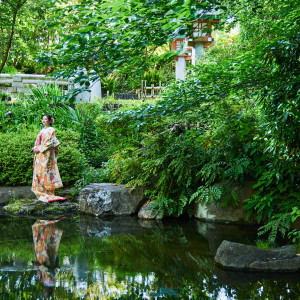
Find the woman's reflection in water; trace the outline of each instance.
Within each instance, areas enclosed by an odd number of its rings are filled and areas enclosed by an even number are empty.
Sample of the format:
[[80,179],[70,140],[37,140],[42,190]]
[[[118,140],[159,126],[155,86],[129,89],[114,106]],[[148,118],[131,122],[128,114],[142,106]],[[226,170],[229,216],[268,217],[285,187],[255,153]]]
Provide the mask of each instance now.
[[58,250],[63,231],[55,226],[54,222],[55,223],[61,220],[37,220],[32,227],[35,258],[34,265],[38,272],[39,278],[44,287],[43,292],[45,298],[48,298],[52,296],[54,291],[56,276],[59,271],[59,265]]

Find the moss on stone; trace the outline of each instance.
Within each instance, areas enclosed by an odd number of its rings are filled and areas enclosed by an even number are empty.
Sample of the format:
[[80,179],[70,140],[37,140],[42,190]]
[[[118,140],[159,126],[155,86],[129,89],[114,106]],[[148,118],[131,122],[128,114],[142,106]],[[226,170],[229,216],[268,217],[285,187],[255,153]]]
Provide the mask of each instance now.
[[33,205],[33,204],[32,200],[28,199],[19,199],[8,203],[4,208],[4,210],[14,212],[18,211],[23,208],[22,207],[26,206]]
[[11,202],[3,208],[5,212],[15,215],[42,215],[73,214],[77,212],[78,204],[73,202],[63,202],[59,203],[55,202],[51,203],[44,203],[37,200],[27,199],[14,200],[16,201]]

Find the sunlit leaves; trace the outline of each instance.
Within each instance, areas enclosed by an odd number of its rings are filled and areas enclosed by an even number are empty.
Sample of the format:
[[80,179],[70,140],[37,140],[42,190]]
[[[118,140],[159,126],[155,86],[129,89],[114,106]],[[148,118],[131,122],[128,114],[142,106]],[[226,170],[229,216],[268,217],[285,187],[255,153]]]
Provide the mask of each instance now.
[[[40,59],[45,65],[55,58],[66,69],[60,75],[68,70],[71,72],[79,67],[92,68],[99,73],[103,72],[107,72],[125,64],[139,66],[140,69],[145,70],[154,63],[156,56],[154,52],[149,51],[149,49],[158,47],[167,43],[177,28],[184,27],[188,20],[193,20],[193,16],[199,8],[206,9],[211,9],[214,4],[206,3],[192,3],[192,1],[177,0],[172,2],[163,0],[159,1],[132,1],[119,0],[115,1],[84,1],[77,5],[68,5],[64,7],[59,7],[56,15],[63,21],[69,23],[74,30],[61,37],[61,43],[64,47],[56,46],[60,51],[56,54],[52,51],[49,55],[45,55]],[[171,53],[164,56],[157,57],[158,60],[167,60],[172,58],[176,53]],[[84,40],[84,33],[88,34],[89,38]],[[75,23],[78,23],[77,28]]]

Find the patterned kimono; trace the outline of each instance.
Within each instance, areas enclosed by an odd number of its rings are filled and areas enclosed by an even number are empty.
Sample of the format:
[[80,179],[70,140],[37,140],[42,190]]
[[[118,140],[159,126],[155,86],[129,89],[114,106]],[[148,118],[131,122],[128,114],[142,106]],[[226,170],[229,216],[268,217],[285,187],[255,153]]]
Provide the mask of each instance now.
[[63,200],[67,198],[59,197],[54,195],[54,190],[63,186],[57,165],[57,157],[59,142],[55,135],[55,131],[53,127],[49,127],[47,128],[43,128],[38,135],[35,143],[35,147],[41,152],[35,154],[34,160],[33,173],[32,190],[40,201],[47,202]]
[[58,250],[63,231],[55,226],[54,223],[57,221],[46,221],[40,220],[35,223],[32,227],[35,258],[36,260],[34,264],[38,272],[39,278],[43,285],[47,287],[51,287],[55,286],[55,278],[59,271]]

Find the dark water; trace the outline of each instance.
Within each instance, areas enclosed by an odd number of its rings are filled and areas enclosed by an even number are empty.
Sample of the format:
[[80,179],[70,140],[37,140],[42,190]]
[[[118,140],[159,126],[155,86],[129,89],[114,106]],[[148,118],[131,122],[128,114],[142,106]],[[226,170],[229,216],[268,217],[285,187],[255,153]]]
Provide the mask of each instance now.
[[73,219],[66,218],[54,223],[33,219],[18,219],[2,216],[0,220],[0,299],[42,299],[46,298],[61,299],[259,299],[300,299],[299,274],[275,274],[232,272],[222,270],[214,265],[213,258],[218,247],[223,239],[250,244],[256,239],[255,230],[248,227],[212,224],[191,220],[142,221],[132,217],[107,219],[100,219],[83,216]]

